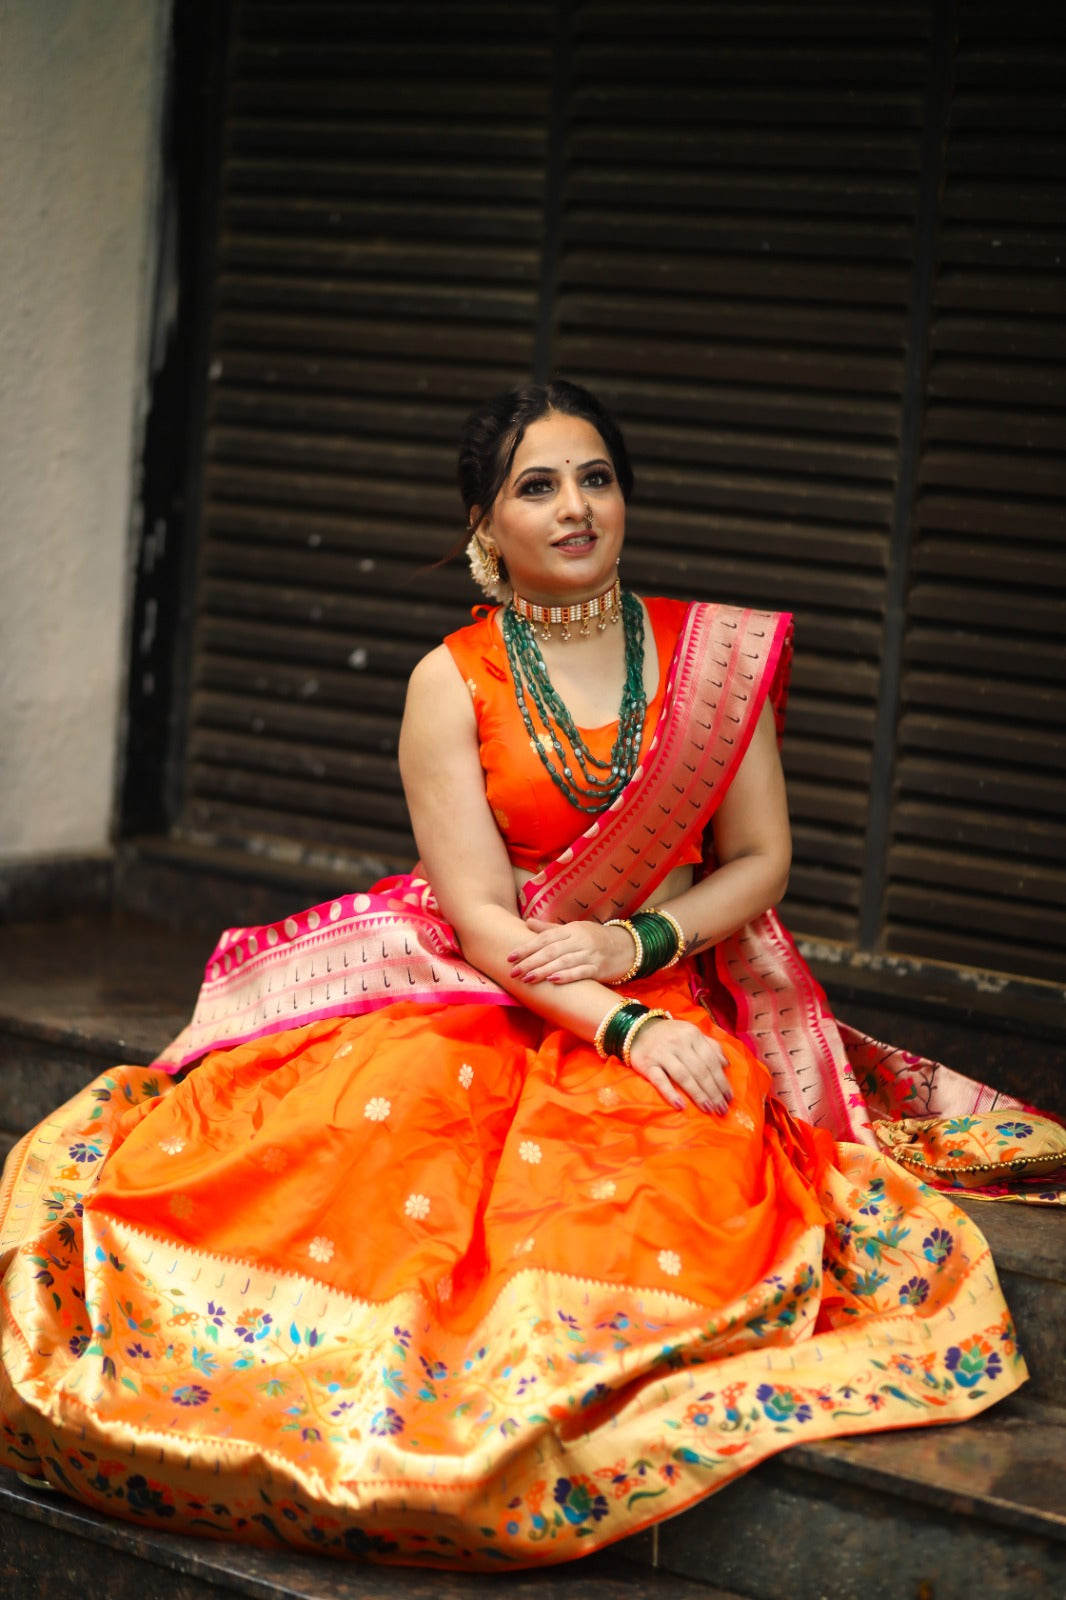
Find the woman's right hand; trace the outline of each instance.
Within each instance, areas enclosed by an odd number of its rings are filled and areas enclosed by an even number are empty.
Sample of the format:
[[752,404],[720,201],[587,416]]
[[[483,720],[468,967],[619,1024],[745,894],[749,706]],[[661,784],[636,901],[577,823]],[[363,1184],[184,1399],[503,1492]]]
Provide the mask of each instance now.
[[733,1092],[726,1073],[727,1059],[720,1046],[693,1023],[671,1018],[656,1018],[642,1027],[634,1040],[630,1056],[631,1067],[652,1084],[676,1108],[683,1109],[685,1101],[677,1094],[680,1088],[700,1110],[721,1115],[728,1111]]

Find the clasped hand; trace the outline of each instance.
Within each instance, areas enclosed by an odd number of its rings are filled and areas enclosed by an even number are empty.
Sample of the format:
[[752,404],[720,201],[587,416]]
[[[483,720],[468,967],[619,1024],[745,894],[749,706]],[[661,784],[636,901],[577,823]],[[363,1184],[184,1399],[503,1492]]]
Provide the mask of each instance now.
[[[640,1030],[631,1052],[631,1067],[650,1082],[678,1110],[685,1105],[679,1089],[701,1110],[723,1114],[733,1096],[725,1071],[726,1057],[717,1042],[692,1023],[676,1019],[655,1019]],[[545,981],[560,984],[589,979],[608,985],[620,982],[633,963],[634,943],[626,929],[583,920],[558,925],[530,918],[528,925],[532,936],[508,954],[512,978],[529,983]]]
[[545,981],[566,983],[589,979],[608,984],[619,982],[632,966],[635,949],[633,939],[625,928],[608,926],[594,921],[576,921],[557,924],[531,918],[527,925],[534,936],[515,948],[508,956],[512,978],[529,983]]

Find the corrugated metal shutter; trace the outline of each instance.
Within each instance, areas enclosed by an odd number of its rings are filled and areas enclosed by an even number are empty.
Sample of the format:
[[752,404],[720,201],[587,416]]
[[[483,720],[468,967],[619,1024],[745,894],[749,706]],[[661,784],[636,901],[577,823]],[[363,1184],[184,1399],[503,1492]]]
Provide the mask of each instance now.
[[[1048,974],[1042,943],[1062,923],[1063,852],[1053,723],[1062,652],[1050,590],[1062,581],[1061,488],[1050,445],[1062,413],[1060,144],[1049,42],[1017,43],[1044,8],[963,4],[954,105],[946,103],[954,8],[940,1],[664,4],[337,3],[233,5],[197,605],[180,834],[249,849],[405,861],[412,852],[394,755],[406,675],[420,654],[464,618],[475,594],[463,569],[425,570],[459,534],[453,448],[464,412],[496,389],[555,371],[593,384],[620,412],[639,468],[625,572],[638,588],[795,609],[798,647],[786,756],[797,846],[788,920],[808,935]],[[928,285],[941,156],[947,172],[932,301]],[[899,651],[904,648],[899,757],[890,819]],[[909,619],[900,616],[910,555]]]
[[639,471],[626,568],[639,587],[796,610],[798,643],[786,754],[796,853],[787,915],[806,932],[849,940],[856,936],[897,462],[928,58],[928,5],[659,5],[650,31],[646,6],[603,3],[581,7],[556,313],[555,365],[588,380],[624,414]]
[[974,4],[961,7],[936,268],[924,439],[917,497],[886,916],[886,948],[1059,979],[1066,973],[1066,467],[1066,302],[1063,292],[1066,237],[1066,50],[1058,7]]
[[436,5],[246,4],[235,6],[229,64],[193,684],[182,833],[246,845],[263,837],[380,857],[410,858],[412,848],[394,756],[406,677],[420,654],[466,618],[475,594],[462,571],[425,572],[454,541],[462,526],[454,482],[454,447],[463,416],[483,396],[526,378],[532,365],[540,275],[550,64],[553,5],[524,6],[526,32],[518,42],[507,5]]

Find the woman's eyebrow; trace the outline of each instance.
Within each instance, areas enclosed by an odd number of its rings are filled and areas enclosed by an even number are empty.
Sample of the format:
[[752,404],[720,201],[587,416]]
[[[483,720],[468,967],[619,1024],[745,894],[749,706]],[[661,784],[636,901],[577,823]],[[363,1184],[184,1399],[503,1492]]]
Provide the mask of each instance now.
[[[530,474],[552,475],[559,469],[546,466],[535,466],[531,465],[520,472],[515,480],[516,484]],[[586,462],[579,464],[576,469],[579,473],[586,470],[596,465],[611,466],[607,458],[594,458]]]

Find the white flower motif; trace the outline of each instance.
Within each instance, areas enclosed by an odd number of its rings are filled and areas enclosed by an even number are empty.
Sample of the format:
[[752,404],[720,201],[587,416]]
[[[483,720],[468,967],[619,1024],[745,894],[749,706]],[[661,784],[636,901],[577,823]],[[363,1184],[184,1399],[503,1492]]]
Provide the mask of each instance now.
[[468,1089],[473,1081],[474,1073],[473,1068],[465,1062],[460,1068],[458,1076],[460,1084],[464,1089]]
[[672,1277],[679,1275],[681,1270],[681,1259],[676,1252],[669,1250],[661,1250],[658,1255],[658,1264],[663,1273]]
[[597,1098],[602,1106],[610,1108],[617,1105],[620,1100],[620,1096],[617,1090],[609,1086],[603,1086],[597,1092]]
[[541,1147],[537,1142],[530,1140],[523,1140],[519,1146],[519,1155],[522,1160],[533,1165],[539,1164],[542,1159],[542,1152]]
[[603,1179],[595,1182],[591,1187],[590,1193],[593,1198],[599,1200],[612,1198],[615,1194],[617,1186],[615,1181],[610,1179]]
[[407,1216],[419,1220],[428,1215],[430,1208],[430,1199],[423,1194],[413,1193],[407,1197],[404,1210]]
[[447,1275],[438,1280],[437,1285],[437,1294],[440,1302],[445,1303],[451,1300],[453,1292],[453,1281],[451,1275]]
[[529,1253],[534,1249],[534,1238],[530,1236],[514,1245],[512,1254],[516,1256]]
[[351,1053],[353,1046],[350,1042],[346,1042],[338,1047],[334,1054],[334,1059],[342,1058]]
[[165,1155],[178,1155],[184,1150],[186,1143],[185,1138],[175,1134],[166,1137],[160,1140],[159,1146]]
[[315,1262],[324,1264],[330,1261],[334,1255],[335,1247],[333,1241],[325,1236],[317,1236],[309,1242],[308,1250],[311,1257]]
[[387,1119],[391,1111],[391,1103],[386,1097],[373,1097],[364,1108],[364,1117],[373,1122],[382,1122]]

